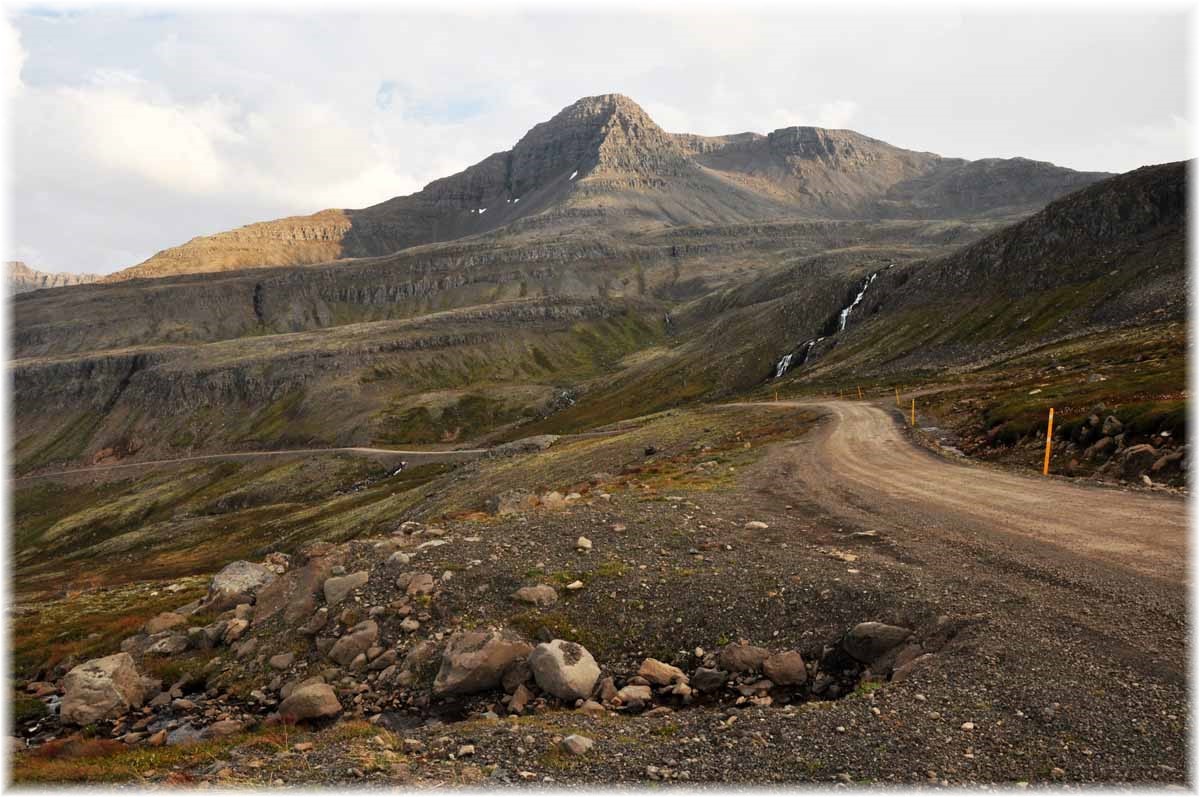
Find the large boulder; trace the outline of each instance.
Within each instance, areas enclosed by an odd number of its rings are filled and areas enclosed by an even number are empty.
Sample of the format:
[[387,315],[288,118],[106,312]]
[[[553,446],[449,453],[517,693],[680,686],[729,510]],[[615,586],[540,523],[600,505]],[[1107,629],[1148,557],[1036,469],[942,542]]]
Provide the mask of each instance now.
[[119,653],[102,658],[90,660],[70,670],[64,678],[64,695],[61,706],[61,718],[64,723],[79,725],[87,725],[103,719],[114,718],[141,706],[144,700],[145,686],[132,657],[127,653]]
[[526,642],[506,633],[476,631],[455,634],[449,640],[443,653],[441,667],[434,681],[433,692],[438,695],[468,695],[499,688],[505,670],[515,661],[529,654],[530,647]]
[[359,654],[363,654],[377,642],[379,631],[377,623],[372,620],[367,620],[358,624],[349,630],[334,643],[328,654],[329,658],[344,667],[350,665]]
[[287,698],[283,700],[279,707],[279,715],[288,721],[299,721],[333,716],[341,711],[342,707],[333,688],[323,683],[314,683],[297,687],[291,691]]
[[798,686],[804,684],[807,679],[807,672],[804,660],[798,651],[794,650],[773,654],[763,661],[762,668],[763,674],[774,683],[781,686]]
[[235,561],[226,566],[213,577],[204,605],[206,609],[223,611],[243,603],[251,603],[255,594],[262,588],[274,581],[278,577],[272,570],[262,565],[246,561]]
[[566,702],[589,697],[600,675],[600,669],[591,654],[582,646],[574,642],[558,639],[538,645],[529,656],[529,662],[536,682],[541,689]]
[[846,653],[859,662],[870,665],[897,648],[911,637],[913,631],[909,629],[877,622],[865,622],[857,625],[843,637],[842,646]]

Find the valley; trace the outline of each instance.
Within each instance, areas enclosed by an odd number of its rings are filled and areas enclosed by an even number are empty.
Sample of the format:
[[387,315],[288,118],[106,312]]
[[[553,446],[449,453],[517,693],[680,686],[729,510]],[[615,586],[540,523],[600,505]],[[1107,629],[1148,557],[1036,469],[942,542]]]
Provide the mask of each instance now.
[[[970,161],[903,149],[852,131],[805,127],[711,137],[666,132],[627,96],[603,95],[578,100],[501,152],[413,194],[361,209],[332,209],[195,238],[97,282],[27,291],[12,302],[15,782],[114,782],[147,786],[625,784],[680,782],[1013,785],[1186,782],[1187,341],[1187,163],[1168,163],[1111,176],[1017,158]],[[1051,406],[1050,476],[1040,475]]]

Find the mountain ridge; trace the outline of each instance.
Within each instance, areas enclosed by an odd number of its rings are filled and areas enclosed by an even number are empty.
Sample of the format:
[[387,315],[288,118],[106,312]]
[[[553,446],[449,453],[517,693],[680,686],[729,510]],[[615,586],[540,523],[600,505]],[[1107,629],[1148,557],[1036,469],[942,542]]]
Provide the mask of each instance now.
[[513,223],[538,217],[539,226],[565,231],[594,230],[597,215],[611,232],[702,223],[749,222],[797,218],[961,218],[968,215],[1027,214],[1060,195],[1106,176],[1097,172],[1080,172],[1024,159],[965,160],[902,149],[853,131],[793,125],[764,134],[751,133],[711,136],[665,132],[635,101],[617,93],[581,98],[546,121],[534,125],[510,150],[494,153],[459,173],[432,181],[420,191],[359,209],[328,209],[312,214],[255,223],[213,235],[199,236],[107,277],[103,281],[271,266],[311,265],[349,258],[384,256],[410,247],[482,235],[504,235]]

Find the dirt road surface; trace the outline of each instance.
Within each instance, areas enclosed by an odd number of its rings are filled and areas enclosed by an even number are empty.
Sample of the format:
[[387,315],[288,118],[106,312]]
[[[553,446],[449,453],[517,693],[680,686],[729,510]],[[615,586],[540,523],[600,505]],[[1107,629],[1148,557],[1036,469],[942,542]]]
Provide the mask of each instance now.
[[796,476],[813,499],[831,510],[898,531],[935,527],[954,528],[957,533],[982,542],[989,537],[1014,543],[1040,544],[1047,557],[1083,558],[1100,561],[1156,579],[1182,584],[1186,578],[1187,503],[1179,496],[1121,490],[1011,472],[947,460],[915,446],[905,438],[893,417],[875,405],[851,402],[824,402],[817,404],[791,403],[795,407],[813,407],[829,413],[830,418],[814,439],[797,444],[798,466]]

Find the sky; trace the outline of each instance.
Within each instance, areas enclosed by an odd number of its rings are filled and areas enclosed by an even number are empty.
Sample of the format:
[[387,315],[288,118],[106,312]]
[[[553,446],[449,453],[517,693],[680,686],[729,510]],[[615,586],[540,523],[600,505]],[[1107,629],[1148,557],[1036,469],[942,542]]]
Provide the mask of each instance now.
[[904,11],[849,5],[843,14],[711,6],[653,14],[529,8],[503,13],[464,7],[451,14],[422,10],[384,12],[186,10],[178,7],[27,7],[6,12],[0,42],[9,115],[10,257],[42,270],[106,273],[136,264],[163,248],[247,223],[334,207],[357,208],[411,192],[513,145],[528,129],[582,96],[618,92],[631,96],[666,130],[710,135],[804,125],[850,128],[902,147],[967,158],[1023,156],[1085,170],[1120,171],[1194,156],[1187,81],[1189,32],[1182,10],[1094,8],[963,13],[952,6],[906,6]]

